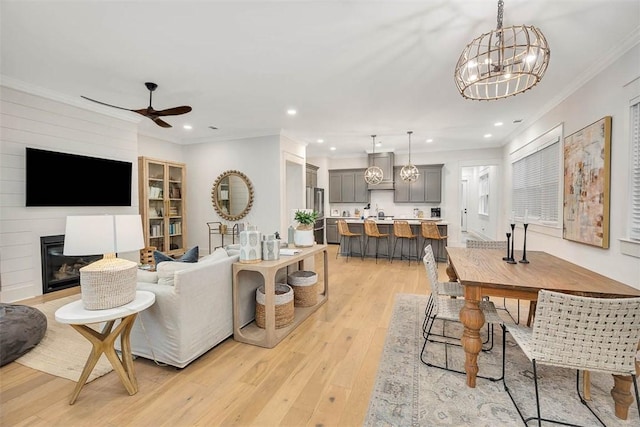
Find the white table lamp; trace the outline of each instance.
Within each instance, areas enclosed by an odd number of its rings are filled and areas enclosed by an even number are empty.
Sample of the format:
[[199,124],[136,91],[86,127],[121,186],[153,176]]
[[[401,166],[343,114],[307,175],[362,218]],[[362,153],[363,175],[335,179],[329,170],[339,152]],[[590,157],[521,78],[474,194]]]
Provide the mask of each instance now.
[[142,232],[142,224],[140,215],[95,215],[91,216],[67,216],[63,255],[81,256],[103,254],[103,258],[80,269],[80,280],[82,299],[85,309],[94,310],[111,308],[127,304],[135,299],[137,276],[137,264],[132,261],[116,257],[117,252],[126,252],[138,250],[144,248],[144,242]]

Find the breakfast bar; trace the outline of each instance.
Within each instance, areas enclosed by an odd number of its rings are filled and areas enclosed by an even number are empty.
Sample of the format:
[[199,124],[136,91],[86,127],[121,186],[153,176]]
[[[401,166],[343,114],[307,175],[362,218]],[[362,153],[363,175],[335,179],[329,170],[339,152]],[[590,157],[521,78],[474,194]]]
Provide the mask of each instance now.
[[[395,238],[393,232],[393,224],[395,220],[400,220],[407,221],[411,228],[412,232],[418,236],[416,240],[418,247],[418,252],[420,259],[423,255],[422,252],[425,242],[421,234],[421,222],[426,221],[432,221],[436,223],[441,235],[446,236],[449,223],[438,218],[414,219],[387,217],[381,218],[369,217],[377,223],[380,233],[388,233],[390,237],[390,247],[392,253],[395,243]],[[344,218],[349,226],[350,231],[362,234],[363,242],[363,249],[366,238],[364,231],[364,219]],[[432,241],[432,245],[437,261],[446,262],[447,256],[445,248],[446,246],[446,239],[439,245]],[[415,257],[416,250],[412,242],[410,246],[406,241],[401,253],[403,258],[409,256]],[[370,244],[367,249],[365,256],[370,257],[375,257],[375,244]],[[401,249],[399,241],[396,250],[395,259],[399,259]],[[345,251],[348,249],[340,247],[340,252]],[[381,251],[383,254],[386,248],[382,248]]]

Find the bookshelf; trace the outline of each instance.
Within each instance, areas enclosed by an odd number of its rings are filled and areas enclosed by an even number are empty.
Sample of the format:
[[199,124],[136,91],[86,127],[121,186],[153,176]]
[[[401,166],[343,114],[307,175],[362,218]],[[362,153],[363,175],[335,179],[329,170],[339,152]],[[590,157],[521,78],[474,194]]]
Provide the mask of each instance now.
[[143,223],[145,245],[155,247],[160,251],[170,255],[180,255],[185,252],[187,243],[186,223],[186,204],[185,200],[186,168],[185,164],[154,159],[146,157],[139,157],[139,208]]

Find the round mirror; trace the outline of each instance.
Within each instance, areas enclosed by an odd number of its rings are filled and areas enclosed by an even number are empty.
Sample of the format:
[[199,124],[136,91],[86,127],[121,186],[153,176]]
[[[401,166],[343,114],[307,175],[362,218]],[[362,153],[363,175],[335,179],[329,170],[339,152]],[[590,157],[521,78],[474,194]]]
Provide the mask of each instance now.
[[216,180],[212,189],[212,200],[213,206],[218,214],[223,218],[232,221],[236,221],[242,218],[248,214],[253,203],[253,187],[248,177],[241,172],[233,170],[229,170],[221,174]]

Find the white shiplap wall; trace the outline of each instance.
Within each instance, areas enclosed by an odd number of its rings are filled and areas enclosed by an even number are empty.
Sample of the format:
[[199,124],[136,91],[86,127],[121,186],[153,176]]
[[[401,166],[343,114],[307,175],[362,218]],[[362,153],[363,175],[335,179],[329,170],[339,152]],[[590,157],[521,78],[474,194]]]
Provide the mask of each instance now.
[[[137,176],[138,137],[136,123],[97,113],[48,97],[0,85],[0,302],[10,302],[42,294],[42,285],[40,263],[40,236],[64,234],[66,215],[97,214],[138,214]],[[29,147],[132,162],[132,207],[25,207],[25,147]],[[72,188],[52,188],[51,192],[73,191]],[[47,177],[42,177],[42,185],[50,185]],[[84,179],[79,170],[78,180]]]

